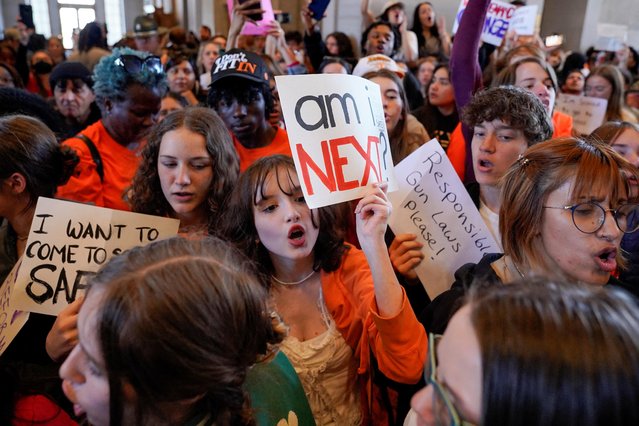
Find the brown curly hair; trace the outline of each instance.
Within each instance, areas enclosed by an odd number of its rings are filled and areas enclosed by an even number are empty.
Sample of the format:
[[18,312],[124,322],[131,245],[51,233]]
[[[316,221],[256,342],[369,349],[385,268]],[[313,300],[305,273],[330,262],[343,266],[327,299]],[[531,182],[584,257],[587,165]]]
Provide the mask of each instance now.
[[159,216],[174,216],[173,210],[163,194],[158,173],[158,161],[160,146],[163,137],[166,133],[183,127],[204,137],[207,151],[211,157],[214,176],[212,183],[209,189],[208,200],[209,209],[208,228],[210,233],[214,233],[214,228],[225,199],[230,192],[239,175],[239,159],[228,131],[223,122],[213,110],[201,107],[190,107],[170,113],[161,123],[154,127],[142,152],[142,160],[134,178],[131,188],[128,192],[132,211]]
[[511,127],[522,131],[529,146],[548,139],[552,136],[553,131],[552,122],[540,100],[527,90],[514,86],[502,86],[486,89],[475,94],[467,106],[463,109],[461,118],[464,124],[472,129],[479,124],[492,121],[498,119]]

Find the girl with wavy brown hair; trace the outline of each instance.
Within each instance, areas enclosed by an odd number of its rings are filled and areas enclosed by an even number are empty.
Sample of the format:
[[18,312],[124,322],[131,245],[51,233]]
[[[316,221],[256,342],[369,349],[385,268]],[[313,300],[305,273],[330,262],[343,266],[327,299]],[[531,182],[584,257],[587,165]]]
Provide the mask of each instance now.
[[406,296],[393,271],[384,240],[384,234],[391,207],[385,195],[386,184],[372,184],[355,208],[357,234],[362,250],[345,244],[333,207],[310,209],[304,198],[293,161],[290,157],[278,155],[260,159],[243,172],[229,202],[224,218],[224,235],[237,245],[255,261],[277,311],[290,328],[289,335],[282,344],[282,350],[291,361],[302,382],[317,424],[366,424],[370,421],[389,423],[373,397],[379,389],[372,385],[373,355],[377,361],[380,371],[389,378],[400,383],[413,384],[419,380],[425,356],[426,338],[424,329],[417,321]]
[[221,120],[213,110],[200,107],[189,107],[170,114],[152,130],[142,154],[142,162],[134,178],[129,195],[133,212],[172,217],[180,219],[180,233],[200,233],[205,234],[213,232],[225,198],[230,192],[239,174],[239,161],[228,131]]

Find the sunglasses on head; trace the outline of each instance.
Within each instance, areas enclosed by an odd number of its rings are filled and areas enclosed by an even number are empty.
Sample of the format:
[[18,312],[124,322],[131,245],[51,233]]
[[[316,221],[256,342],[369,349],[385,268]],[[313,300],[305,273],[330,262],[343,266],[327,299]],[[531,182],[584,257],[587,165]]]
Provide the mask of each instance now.
[[157,56],[149,56],[143,59],[135,55],[122,55],[115,59],[115,65],[123,67],[128,74],[138,74],[146,70],[158,74],[162,73],[163,69],[160,58]]

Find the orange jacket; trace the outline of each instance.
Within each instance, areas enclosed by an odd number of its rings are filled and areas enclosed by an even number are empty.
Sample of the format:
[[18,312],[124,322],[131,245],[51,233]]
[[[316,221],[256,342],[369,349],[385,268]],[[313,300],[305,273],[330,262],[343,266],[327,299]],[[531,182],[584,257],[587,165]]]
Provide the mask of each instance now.
[[390,379],[402,383],[413,384],[418,382],[422,374],[427,351],[427,337],[424,329],[417,319],[404,292],[402,308],[398,314],[390,318],[380,317],[376,303],[372,275],[366,258],[363,252],[350,245],[338,270],[328,273],[322,271],[321,278],[322,288],[327,308],[348,345],[352,348],[358,363],[358,372],[362,386],[362,402],[366,404],[364,419],[382,425],[385,412],[377,402],[370,377],[371,361],[370,357],[371,349],[377,361],[380,371]]
[[553,131],[552,138],[563,137],[568,137],[572,136],[573,122],[573,118],[568,115],[558,111],[554,111],[552,117]]

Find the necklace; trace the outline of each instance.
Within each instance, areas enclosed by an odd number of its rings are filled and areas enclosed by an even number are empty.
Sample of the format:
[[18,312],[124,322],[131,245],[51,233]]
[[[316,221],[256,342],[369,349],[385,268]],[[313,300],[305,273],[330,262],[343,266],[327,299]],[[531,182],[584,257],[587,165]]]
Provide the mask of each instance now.
[[306,281],[307,280],[317,272],[313,269],[310,274],[309,274],[300,280],[299,281],[287,282],[282,281],[273,275],[271,275],[271,278],[281,285],[290,286],[292,286],[300,284]]

